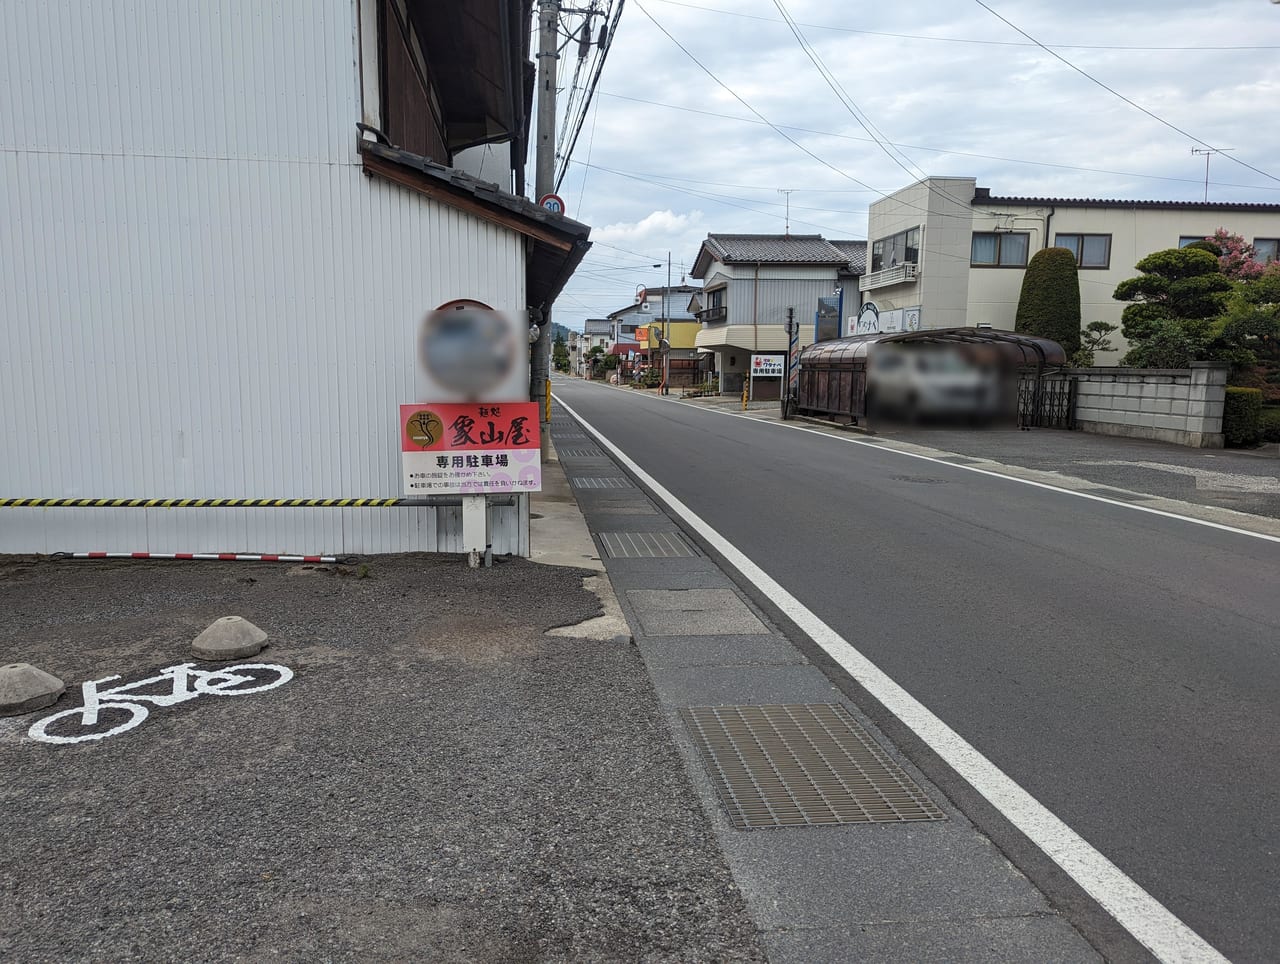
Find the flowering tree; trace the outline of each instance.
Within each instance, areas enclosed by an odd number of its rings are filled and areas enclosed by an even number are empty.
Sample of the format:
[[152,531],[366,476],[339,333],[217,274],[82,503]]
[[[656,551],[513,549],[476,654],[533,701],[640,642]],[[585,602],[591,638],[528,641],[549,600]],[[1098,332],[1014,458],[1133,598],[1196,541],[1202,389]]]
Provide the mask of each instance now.
[[1240,235],[1231,233],[1221,227],[1204,240],[1215,249],[1218,257],[1220,273],[1234,280],[1247,281],[1259,278],[1267,266],[1258,260],[1255,248]]

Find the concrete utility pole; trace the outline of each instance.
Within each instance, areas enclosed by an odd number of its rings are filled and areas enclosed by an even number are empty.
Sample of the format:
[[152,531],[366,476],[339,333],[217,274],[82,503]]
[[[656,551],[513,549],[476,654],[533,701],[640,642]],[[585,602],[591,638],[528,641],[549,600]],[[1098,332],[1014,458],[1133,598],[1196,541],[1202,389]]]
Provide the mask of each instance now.
[[[539,0],[539,47],[537,56],[538,86],[535,166],[535,201],[554,191],[556,99],[558,55],[558,29],[560,13],[560,0]],[[546,389],[550,367],[552,320],[551,305],[544,310],[541,335],[532,347],[530,362],[530,399],[538,403],[544,418],[547,410]],[[544,424],[542,433],[544,460],[548,450],[549,424]]]
[[663,330],[662,341],[666,343],[666,347],[663,351],[663,363],[662,394],[669,395],[670,363],[670,348],[669,341],[670,329],[668,300],[671,284],[671,254],[669,250],[667,262],[667,282],[663,294]]

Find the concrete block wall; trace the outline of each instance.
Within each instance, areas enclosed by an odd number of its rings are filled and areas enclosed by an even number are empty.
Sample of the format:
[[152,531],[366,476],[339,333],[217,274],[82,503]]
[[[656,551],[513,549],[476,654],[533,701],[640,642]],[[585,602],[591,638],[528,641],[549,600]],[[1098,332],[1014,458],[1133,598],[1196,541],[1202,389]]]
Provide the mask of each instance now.
[[1075,379],[1077,386],[1076,423],[1081,430],[1102,434],[1153,439],[1192,447],[1221,448],[1224,443],[1222,425],[1228,367],[1214,363],[1197,361],[1187,370],[1116,368],[1069,369],[1064,374]]

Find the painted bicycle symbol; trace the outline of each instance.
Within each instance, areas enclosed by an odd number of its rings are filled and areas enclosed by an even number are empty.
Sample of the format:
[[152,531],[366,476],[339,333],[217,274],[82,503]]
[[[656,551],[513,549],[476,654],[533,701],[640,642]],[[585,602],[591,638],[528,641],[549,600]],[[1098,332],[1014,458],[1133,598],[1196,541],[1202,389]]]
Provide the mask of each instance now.
[[161,669],[156,676],[123,684],[107,689],[100,689],[101,685],[122,678],[117,675],[82,683],[83,706],[58,712],[35,722],[28,731],[30,739],[53,744],[67,744],[98,740],[133,729],[147,718],[149,711],[145,704],[164,707],[186,702],[201,696],[238,696],[261,692],[281,686],[293,678],[293,670],[277,664],[249,663],[207,670],[197,668],[197,664],[188,662]]

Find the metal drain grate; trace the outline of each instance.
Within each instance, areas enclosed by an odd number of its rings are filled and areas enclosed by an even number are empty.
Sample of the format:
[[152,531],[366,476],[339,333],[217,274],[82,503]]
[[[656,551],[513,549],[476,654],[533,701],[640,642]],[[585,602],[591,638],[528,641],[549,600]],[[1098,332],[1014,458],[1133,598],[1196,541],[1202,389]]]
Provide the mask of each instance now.
[[601,478],[595,477],[576,477],[571,480],[574,487],[582,489],[606,489],[633,488],[632,484],[629,479],[624,478],[608,477]]
[[679,711],[693,736],[733,824],[739,829],[856,823],[893,823],[942,820],[946,816],[841,706],[831,704],[691,707]]
[[599,536],[605,551],[610,558],[665,558],[694,557],[698,555],[698,551],[677,532],[601,532]]
[[563,457],[576,458],[598,458],[604,455],[599,449],[593,448],[564,448],[558,450],[558,454]]

